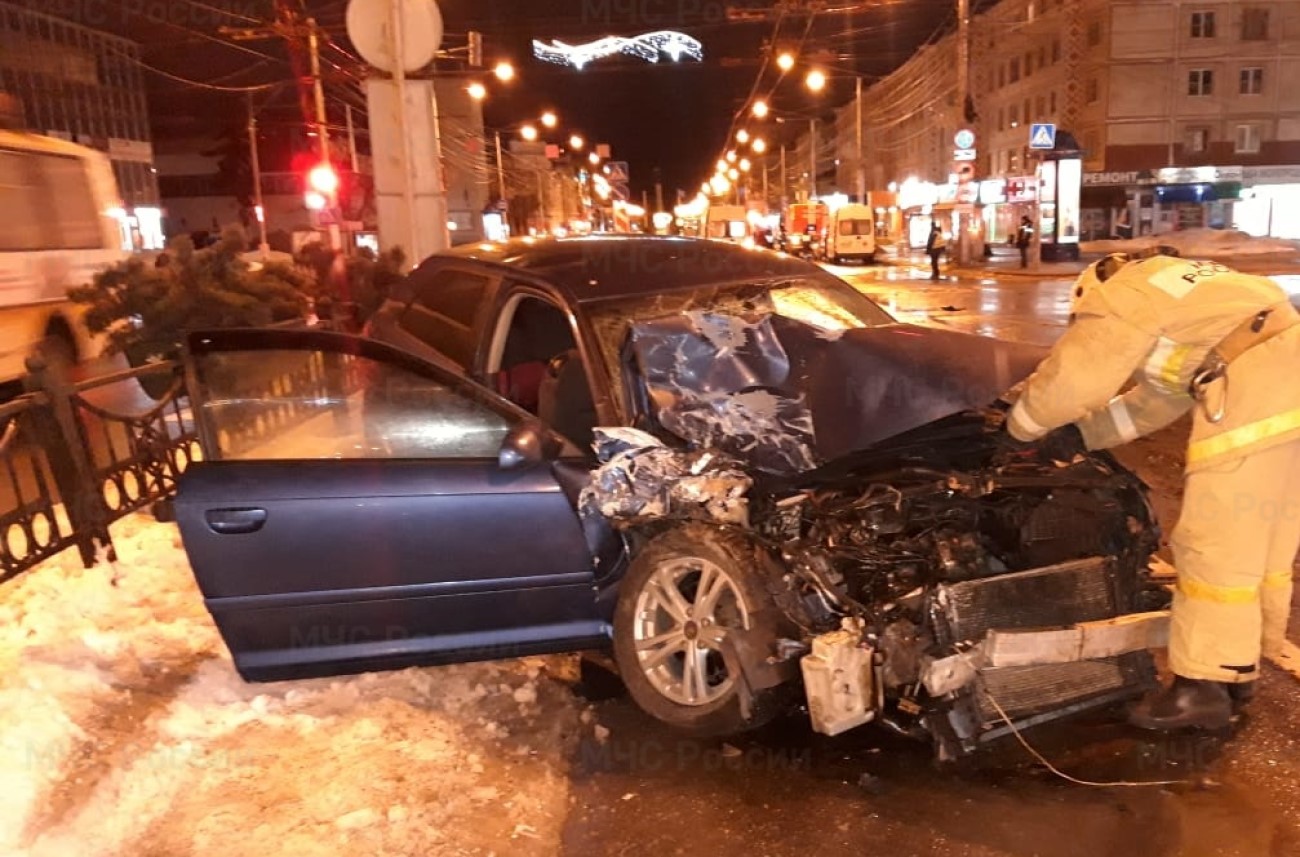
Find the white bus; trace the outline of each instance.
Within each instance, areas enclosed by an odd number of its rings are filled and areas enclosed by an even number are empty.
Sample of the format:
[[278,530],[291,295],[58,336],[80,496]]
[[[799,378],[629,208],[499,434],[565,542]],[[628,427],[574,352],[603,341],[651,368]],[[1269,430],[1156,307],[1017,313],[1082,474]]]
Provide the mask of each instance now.
[[69,287],[88,283],[98,271],[123,258],[121,222],[113,213],[122,209],[109,159],[99,152],[58,139],[0,129],[0,383],[13,381],[25,372],[25,359],[44,343],[52,358],[74,362],[95,356],[96,347],[80,320],[80,312],[65,296]]

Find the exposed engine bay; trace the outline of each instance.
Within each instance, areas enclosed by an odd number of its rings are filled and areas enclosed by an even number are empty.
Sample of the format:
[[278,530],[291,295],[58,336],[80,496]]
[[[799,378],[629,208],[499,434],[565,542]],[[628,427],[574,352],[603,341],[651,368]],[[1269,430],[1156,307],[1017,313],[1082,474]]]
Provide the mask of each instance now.
[[874,721],[907,735],[933,739],[941,759],[964,755],[1008,731],[1132,697],[1149,687],[1154,675],[1147,646],[1159,644],[1166,627],[1158,598],[1143,585],[1146,563],[1158,537],[1141,481],[1104,454],[1079,455],[1073,462],[1052,462],[1031,448],[1011,449],[999,438],[1000,410],[958,413],[813,472],[781,478],[749,471],[722,452],[675,450],[635,430],[597,430],[603,464],[584,497],[584,510],[599,513],[637,540],[680,521],[705,522],[742,533],[777,560],[765,586],[788,626],[786,635],[734,648],[727,666],[746,673],[748,688],[801,678],[813,729],[831,735]]

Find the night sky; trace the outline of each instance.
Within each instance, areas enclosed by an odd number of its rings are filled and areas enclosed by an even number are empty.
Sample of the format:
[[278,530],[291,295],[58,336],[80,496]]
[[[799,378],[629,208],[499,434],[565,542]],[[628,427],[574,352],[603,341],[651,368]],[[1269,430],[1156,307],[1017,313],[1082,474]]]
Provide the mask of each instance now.
[[[776,33],[777,49],[801,49],[801,55],[821,53],[840,67],[881,76],[903,62],[920,43],[955,25],[955,0],[870,0],[814,3],[853,11],[818,13],[810,28],[808,14],[790,12],[777,23],[772,2],[757,0],[471,0],[443,0],[447,47],[463,45],[467,29],[484,33],[485,59],[510,58],[520,73],[511,85],[486,77],[491,93],[485,108],[486,122],[495,126],[516,125],[551,107],[561,115],[563,132],[581,131],[592,143],[610,143],[615,159],[630,161],[633,192],[653,188],[657,170],[669,202],[674,188],[694,189],[712,170],[733,118],[755,84],[766,45]],[[187,79],[239,86],[292,78],[281,38],[232,43],[222,26],[250,26],[273,17],[273,0],[21,0],[31,6],[125,35],[141,43],[144,63]],[[146,71],[155,143],[239,127],[246,114],[247,95],[201,89]],[[705,61],[650,64],[631,58],[608,58],[579,71],[532,59],[531,39],[585,41],[608,35],[631,35],[661,29],[680,30],[703,42]],[[792,74],[776,88],[772,104],[781,109],[827,113],[852,97],[852,80],[840,79],[818,97],[802,89],[802,74]],[[347,0],[306,0],[305,5],[338,44],[325,50],[327,74],[358,73],[345,52],[352,52],[343,27]],[[299,126],[301,114],[292,85],[275,93],[261,115],[264,122]],[[728,7],[758,14],[759,21],[727,21]],[[777,85],[776,69],[770,66],[759,90],[765,95]],[[775,125],[763,132],[775,144]]]

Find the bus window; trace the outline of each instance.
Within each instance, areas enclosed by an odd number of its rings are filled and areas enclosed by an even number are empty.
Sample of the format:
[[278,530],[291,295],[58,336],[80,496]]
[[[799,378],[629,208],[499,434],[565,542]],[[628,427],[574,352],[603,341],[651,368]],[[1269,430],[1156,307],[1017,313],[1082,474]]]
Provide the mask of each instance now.
[[46,242],[49,249],[96,249],[104,244],[102,227],[84,162],[77,158],[56,155],[40,154],[34,156],[34,164],[47,198],[51,203],[53,218],[46,225]]
[[29,153],[0,150],[0,251],[13,251],[36,250],[42,246],[42,225],[36,207],[40,189],[35,184]]

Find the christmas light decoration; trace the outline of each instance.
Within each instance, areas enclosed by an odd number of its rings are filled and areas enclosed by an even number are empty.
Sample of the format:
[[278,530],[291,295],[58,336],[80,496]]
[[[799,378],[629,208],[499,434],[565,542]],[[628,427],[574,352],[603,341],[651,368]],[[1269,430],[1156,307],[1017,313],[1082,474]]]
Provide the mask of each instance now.
[[549,44],[538,40],[533,41],[534,54],[538,59],[560,65],[570,65],[580,70],[592,61],[619,54],[634,56],[651,63],[658,63],[662,55],[667,55],[673,62],[686,58],[698,61],[703,59],[702,44],[697,40],[680,32],[670,31],[656,31],[632,37],[609,36],[592,42],[581,44],[569,44],[554,38]]

